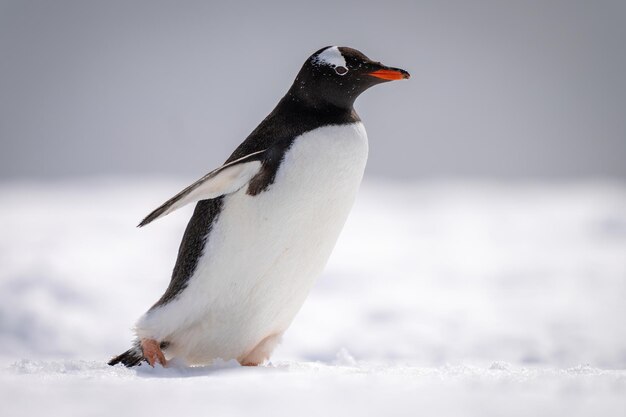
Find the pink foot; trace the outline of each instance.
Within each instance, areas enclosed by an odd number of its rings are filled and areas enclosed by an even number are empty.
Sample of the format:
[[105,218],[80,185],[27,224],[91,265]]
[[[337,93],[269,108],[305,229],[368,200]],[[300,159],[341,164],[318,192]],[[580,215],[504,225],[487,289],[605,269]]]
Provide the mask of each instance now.
[[167,361],[163,353],[160,348],[159,344],[156,340],[152,339],[141,339],[141,346],[144,357],[153,368],[156,362],[160,363],[163,367],[167,367]]
[[277,334],[271,335],[267,337],[257,344],[255,348],[242,358],[237,361],[243,366],[257,366],[263,364],[270,357],[271,353],[279,342],[282,335],[282,334]]

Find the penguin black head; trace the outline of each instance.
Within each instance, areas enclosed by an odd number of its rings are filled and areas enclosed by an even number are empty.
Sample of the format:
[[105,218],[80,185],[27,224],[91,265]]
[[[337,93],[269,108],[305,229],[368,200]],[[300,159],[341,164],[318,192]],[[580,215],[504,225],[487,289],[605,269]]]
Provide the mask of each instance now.
[[301,100],[314,107],[322,107],[330,105],[342,108],[351,108],[355,100],[362,92],[375,85],[390,81],[410,78],[410,74],[406,71],[398,68],[388,67],[378,62],[372,60],[356,49],[345,47],[330,46],[321,49],[309,57],[298,74],[294,83],[288,94],[296,99]]

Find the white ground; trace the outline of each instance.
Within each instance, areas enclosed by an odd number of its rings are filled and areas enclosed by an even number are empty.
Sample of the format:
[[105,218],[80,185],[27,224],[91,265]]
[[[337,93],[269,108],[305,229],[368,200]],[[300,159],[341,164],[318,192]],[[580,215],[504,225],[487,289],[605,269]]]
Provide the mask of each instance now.
[[525,183],[448,182],[407,184],[366,182],[328,267],[268,366],[251,370],[229,362],[193,369],[110,368],[103,362],[128,347],[133,321],[160,296],[168,281],[189,209],[171,215],[142,230],[133,227],[141,218],[185,184],[175,181],[113,179],[46,183],[0,182],[0,416],[41,414],[64,415],[228,415],[237,414],[286,415],[509,415],[518,416],[626,415],[626,184],[599,181],[542,185]]

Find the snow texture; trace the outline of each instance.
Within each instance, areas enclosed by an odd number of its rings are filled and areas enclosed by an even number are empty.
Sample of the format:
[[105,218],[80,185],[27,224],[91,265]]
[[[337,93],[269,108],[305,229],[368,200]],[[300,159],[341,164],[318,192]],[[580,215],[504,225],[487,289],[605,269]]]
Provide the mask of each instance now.
[[539,183],[452,182],[395,183],[366,181],[331,261],[267,367],[246,368],[229,361],[205,367],[137,368],[107,367],[104,361],[130,347],[132,323],[159,297],[166,286],[183,230],[192,208],[187,207],[144,229],[133,227],[152,207],[181,187],[185,181],[121,178],[43,183],[7,182],[0,184],[0,393],[2,416],[34,415],[54,411],[54,415],[251,415],[484,415],[541,416],[624,415],[626,411],[626,184],[617,182]]

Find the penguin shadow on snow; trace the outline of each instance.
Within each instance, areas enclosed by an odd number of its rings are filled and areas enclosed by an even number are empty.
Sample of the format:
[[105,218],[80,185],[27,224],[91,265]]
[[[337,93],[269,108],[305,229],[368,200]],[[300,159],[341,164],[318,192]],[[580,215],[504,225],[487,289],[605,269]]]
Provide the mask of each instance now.
[[241,365],[235,360],[225,361],[219,360],[210,365],[196,366],[189,366],[182,361],[174,360],[169,361],[167,367],[163,367],[159,363],[152,367],[145,362],[133,369],[136,373],[136,377],[147,378],[191,378],[196,377],[219,376],[227,374],[244,373],[262,373],[279,371],[281,367],[276,367],[270,363],[266,365],[251,367]]
[[218,376],[239,374],[256,375],[297,372],[315,372],[321,369],[340,369],[344,372],[350,372],[359,371],[360,365],[344,348],[334,355],[316,356],[310,360],[290,362],[292,361],[274,363],[270,361],[266,364],[257,366],[242,366],[235,360],[226,361],[220,360],[210,365],[198,366],[188,366],[183,361],[171,360],[166,368],[157,363],[154,368],[145,363],[133,369],[137,377],[144,378],[186,378]]

